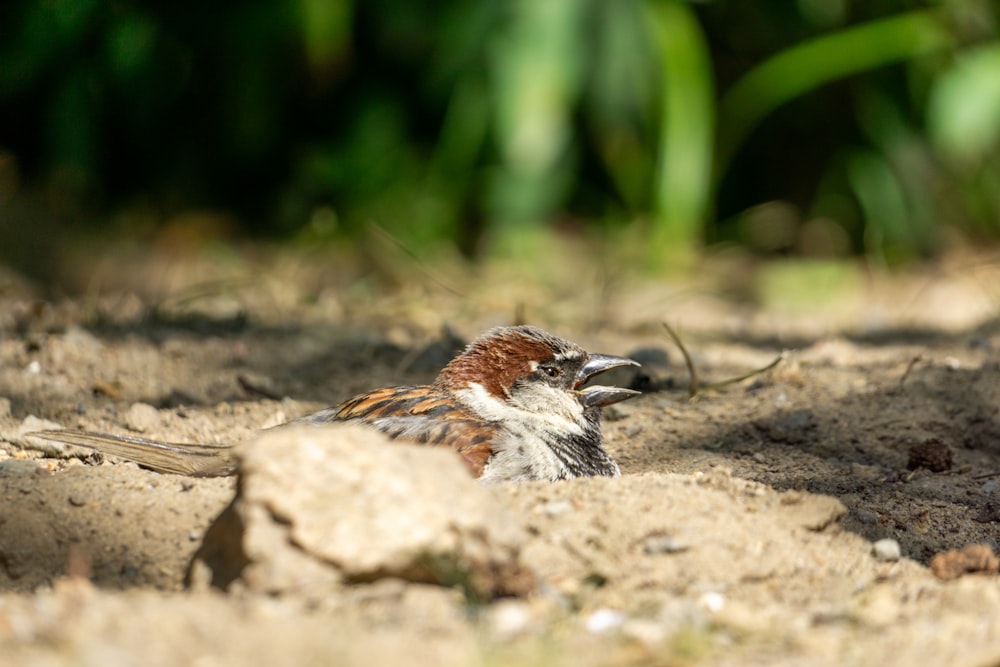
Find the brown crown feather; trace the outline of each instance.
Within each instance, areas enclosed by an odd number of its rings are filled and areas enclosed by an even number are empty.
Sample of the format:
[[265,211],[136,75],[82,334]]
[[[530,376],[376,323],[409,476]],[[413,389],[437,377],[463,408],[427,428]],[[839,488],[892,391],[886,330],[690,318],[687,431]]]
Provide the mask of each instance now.
[[582,353],[575,345],[534,327],[520,326],[493,329],[471,343],[462,354],[452,360],[440,373],[435,383],[438,387],[462,387],[474,382],[482,385],[491,395],[508,398],[510,388],[518,378],[527,377],[532,371],[530,361],[541,362],[553,359],[556,354]]

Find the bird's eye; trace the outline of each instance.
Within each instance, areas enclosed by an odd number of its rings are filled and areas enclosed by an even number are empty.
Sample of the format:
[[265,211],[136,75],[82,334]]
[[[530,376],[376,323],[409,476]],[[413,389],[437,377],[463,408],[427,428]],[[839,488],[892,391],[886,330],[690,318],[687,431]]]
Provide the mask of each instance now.
[[559,377],[561,371],[558,367],[552,366],[540,366],[540,370],[546,375],[551,378]]

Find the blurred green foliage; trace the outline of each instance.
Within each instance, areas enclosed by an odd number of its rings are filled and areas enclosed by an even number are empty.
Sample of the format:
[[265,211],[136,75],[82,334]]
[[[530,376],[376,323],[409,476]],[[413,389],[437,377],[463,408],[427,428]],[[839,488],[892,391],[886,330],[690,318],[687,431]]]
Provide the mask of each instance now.
[[860,251],[888,262],[934,253],[945,225],[995,239],[1000,233],[1000,6],[993,0],[908,1],[794,0],[777,3],[706,2],[694,5],[674,0],[508,0],[409,2],[398,0],[258,0],[209,4],[82,0],[6,0],[0,9],[0,158],[15,162],[22,189],[40,189],[74,220],[128,220],[128,211],[154,211],[158,219],[198,207],[233,211],[247,232],[317,239],[359,235],[372,221],[410,248],[449,241],[471,255],[491,236],[558,223],[639,231],[653,264],[678,251],[689,252],[706,242],[735,241],[765,253],[833,256]]

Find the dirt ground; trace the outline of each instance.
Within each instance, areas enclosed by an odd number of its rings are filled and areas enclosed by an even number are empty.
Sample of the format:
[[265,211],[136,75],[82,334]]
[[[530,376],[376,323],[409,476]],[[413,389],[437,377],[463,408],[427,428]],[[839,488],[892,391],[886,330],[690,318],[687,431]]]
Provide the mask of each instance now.
[[[926,664],[1000,664],[1000,582],[988,553],[938,557],[936,577],[929,566],[936,554],[983,544],[1000,551],[1000,257],[969,254],[898,275],[850,266],[801,298],[792,282],[814,278],[729,257],[707,260],[695,280],[614,275],[599,260],[533,269],[500,261],[481,269],[408,267],[371,271],[334,254],[205,249],[181,254],[133,249],[66,264],[64,279],[87,286],[81,297],[46,294],[13,270],[0,275],[0,665],[345,664],[657,664],[661,665]],[[488,491],[520,517],[530,538],[523,555],[543,583],[531,596],[472,604],[454,590],[390,579],[358,584],[333,600],[187,589],[184,573],[206,530],[233,496],[236,481],[163,475],[78,452],[43,452],[26,448],[23,433],[56,425],[181,442],[228,443],[376,386],[428,382],[463,342],[488,327],[517,320],[539,325],[599,352],[637,356],[645,365],[640,375],[616,375],[646,393],[605,411],[605,434],[623,478],[495,487]],[[678,329],[702,383],[717,383],[781,361],[768,371],[688,397],[689,371],[661,323]]]

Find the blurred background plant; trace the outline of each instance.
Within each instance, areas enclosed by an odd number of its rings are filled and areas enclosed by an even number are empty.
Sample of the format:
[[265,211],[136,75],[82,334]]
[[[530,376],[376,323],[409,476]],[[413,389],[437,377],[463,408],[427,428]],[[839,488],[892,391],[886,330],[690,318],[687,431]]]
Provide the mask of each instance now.
[[862,254],[889,265],[935,254],[950,231],[995,242],[1000,232],[1000,6],[993,0],[906,1],[796,0],[781,3],[683,2],[672,0],[497,0],[414,3],[397,0],[274,0],[205,4],[83,0],[7,0],[0,9],[0,236],[5,256],[24,259],[27,228],[64,232],[146,234],[190,211],[219,211],[228,233],[315,241],[361,239],[371,223],[414,252],[448,245],[471,257],[506,240],[555,228],[641,242],[646,262],[654,268],[711,244],[734,243],[765,256],[841,257]]

